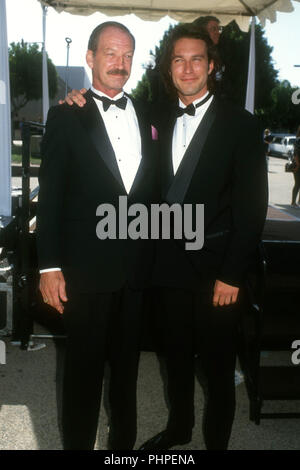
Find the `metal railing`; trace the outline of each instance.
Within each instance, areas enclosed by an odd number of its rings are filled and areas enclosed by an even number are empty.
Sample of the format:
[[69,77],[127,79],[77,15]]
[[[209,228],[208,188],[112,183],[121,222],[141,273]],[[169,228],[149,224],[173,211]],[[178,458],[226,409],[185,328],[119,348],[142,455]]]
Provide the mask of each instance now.
[[34,320],[32,313],[36,302],[38,278],[35,243],[35,236],[31,229],[36,213],[36,201],[39,191],[38,185],[31,191],[30,187],[31,167],[30,163],[31,149],[31,137],[40,132],[46,127],[42,124],[33,122],[23,122],[21,136],[22,140],[21,191],[14,195],[14,212],[11,218],[1,225],[1,244],[2,250],[1,257],[6,267],[0,270],[4,282],[0,282],[0,291],[6,291],[6,326],[0,331],[0,335],[12,336],[12,344],[19,344],[23,350],[31,347],[33,338],[60,338],[64,335],[37,335],[33,334]]

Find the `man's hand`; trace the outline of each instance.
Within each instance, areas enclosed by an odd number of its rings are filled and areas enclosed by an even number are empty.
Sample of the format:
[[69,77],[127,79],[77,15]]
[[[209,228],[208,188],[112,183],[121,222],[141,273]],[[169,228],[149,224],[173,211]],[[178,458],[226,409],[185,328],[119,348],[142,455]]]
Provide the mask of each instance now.
[[64,307],[61,301],[65,302],[68,300],[66,294],[64,277],[61,271],[49,271],[41,274],[39,287],[43,297],[44,302],[50,305],[55,308],[58,312],[62,314],[64,310]]
[[238,287],[235,287],[218,280],[216,280],[214,287],[213,305],[216,306],[214,307],[228,305],[236,303],[238,295],[239,289]]
[[69,105],[73,105],[73,103],[77,103],[76,104],[81,107],[85,106],[86,100],[83,95],[87,92],[87,89],[83,88],[79,90],[77,90],[73,89],[72,91],[68,93],[64,100],[59,100],[59,104],[62,104],[66,102]]

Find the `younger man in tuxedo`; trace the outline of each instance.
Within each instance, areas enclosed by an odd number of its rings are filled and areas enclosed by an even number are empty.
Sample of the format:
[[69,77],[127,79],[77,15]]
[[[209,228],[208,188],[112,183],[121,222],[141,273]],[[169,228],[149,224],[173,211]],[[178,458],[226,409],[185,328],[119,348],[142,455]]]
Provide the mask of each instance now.
[[204,204],[204,244],[201,250],[191,251],[185,250],[185,244],[177,240],[161,240],[158,244],[154,274],[154,283],[160,287],[161,303],[157,320],[158,329],[161,333],[167,368],[167,389],[170,407],[167,428],[144,444],[140,450],[164,450],[190,441],[194,422],[193,396],[194,392],[194,359],[195,353],[201,369],[206,401],[203,423],[204,440],[208,450],[224,450],[228,446],[235,409],[235,368],[237,344],[237,330],[245,276],[257,249],[264,223],[267,205],[267,176],[261,128],[256,119],[247,112],[222,101],[213,94],[214,76],[214,46],[206,34],[194,31],[188,25],[179,25],[172,31],[160,65],[166,87],[172,97],[177,97],[176,104],[168,119],[161,120],[159,132],[161,147],[162,200],[170,204]]

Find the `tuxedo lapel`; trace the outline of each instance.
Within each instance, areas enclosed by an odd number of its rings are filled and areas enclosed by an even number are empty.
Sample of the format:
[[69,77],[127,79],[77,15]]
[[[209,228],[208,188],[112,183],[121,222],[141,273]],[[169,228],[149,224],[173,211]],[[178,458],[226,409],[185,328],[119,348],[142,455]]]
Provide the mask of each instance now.
[[85,95],[87,102],[85,106],[79,110],[79,115],[81,122],[91,139],[98,153],[122,188],[125,189],[119,169],[114,151],[110,141],[102,118],[97,106],[89,91]]
[[142,157],[134,180],[129,193],[131,195],[134,193],[141,183],[144,177],[147,176],[147,169],[151,164],[150,157],[148,154],[151,144],[151,135],[150,122],[146,118],[146,111],[142,108],[135,102],[131,98],[136,114],[138,122],[141,140],[141,155]]
[[[187,191],[197,165],[201,159],[203,148],[208,136],[210,130],[215,120],[217,112],[217,103],[215,97],[212,102],[201,121],[184,155],[171,185],[168,190],[166,197],[166,201],[170,204],[175,203],[173,202],[183,203]],[[169,139],[172,146],[172,137]],[[172,160],[172,150],[170,153]]]
[[165,124],[165,130],[162,132],[163,136],[161,147],[162,171],[162,189],[163,199],[166,195],[174,180],[174,172],[172,158],[172,147],[173,133],[176,120],[175,110],[173,113],[173,107],[168,120]]

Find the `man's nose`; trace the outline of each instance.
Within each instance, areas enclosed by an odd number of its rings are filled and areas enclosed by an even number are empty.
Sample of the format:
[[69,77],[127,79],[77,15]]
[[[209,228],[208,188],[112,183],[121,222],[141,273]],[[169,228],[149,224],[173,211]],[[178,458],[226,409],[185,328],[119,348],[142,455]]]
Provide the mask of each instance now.
[[187,73],[191,73],[192,71],[192,62],[190,61],[186,61],[185,63],[184,72]]
[[124,68],[125,60],[124,62],[124,57],[122,56],[117,56],[116,60],[116,64],[121,68]]

